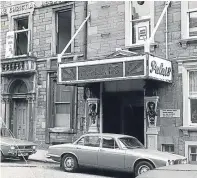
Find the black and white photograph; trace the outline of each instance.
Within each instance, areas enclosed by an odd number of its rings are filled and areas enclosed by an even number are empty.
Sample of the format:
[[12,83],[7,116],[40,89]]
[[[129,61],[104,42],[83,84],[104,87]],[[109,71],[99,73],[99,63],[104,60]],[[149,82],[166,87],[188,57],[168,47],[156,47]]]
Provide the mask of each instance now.
[[1,17],[0,22],[0,97],[0,178],[197,178],[197,0],[188,1],[184,0],[165,1],[159,0],[132,1],[126,0],[106,0],[44,1],[1,1],[0,6]]

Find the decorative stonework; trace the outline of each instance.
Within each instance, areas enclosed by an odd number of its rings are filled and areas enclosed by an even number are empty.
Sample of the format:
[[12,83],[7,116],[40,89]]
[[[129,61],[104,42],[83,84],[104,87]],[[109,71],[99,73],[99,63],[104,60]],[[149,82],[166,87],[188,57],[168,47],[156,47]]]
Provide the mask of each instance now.
[[20,59],[16,60],[12,60],[6,61],[2,61],[1,66],[2,75],[4,75],[14,73],[14,74],[24,72],[34,72],[36,68],[36,64],[34,60],[30,59],[25,59],[27,60],[21,59],[23,60]]

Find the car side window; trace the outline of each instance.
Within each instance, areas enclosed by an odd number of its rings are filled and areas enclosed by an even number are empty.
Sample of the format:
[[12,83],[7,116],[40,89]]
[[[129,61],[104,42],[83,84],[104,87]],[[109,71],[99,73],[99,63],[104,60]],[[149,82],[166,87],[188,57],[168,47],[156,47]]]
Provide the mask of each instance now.
[[77,143],[77,145],[84,145],[84,137],[82,137]]
[[101,146],[100,145],[100,137],[96,136],[88,136],[84,137],[84,146],[97,147]]
[[105,148],[116,149],[120,148],[119,147],[114,139],[115,138],[109,137],[103,137],[102,147]]

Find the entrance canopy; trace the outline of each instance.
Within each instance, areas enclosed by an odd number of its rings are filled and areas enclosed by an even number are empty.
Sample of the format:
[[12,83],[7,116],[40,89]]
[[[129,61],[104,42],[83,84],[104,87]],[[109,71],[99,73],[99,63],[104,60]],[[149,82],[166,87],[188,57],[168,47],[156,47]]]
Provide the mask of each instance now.
[[142,55],[127,57],[115,58],[98,60],[84,61],[79,61],[71,63],[59,64],[58,75],[58,79],[59,83],[66,84],[71,84],[69,85],[75,84],[97,82],[112,81],[117,80],[140,79],[151,79],[168,82],[172,82],[172,65],[171,61],[150,55],[151,54]]

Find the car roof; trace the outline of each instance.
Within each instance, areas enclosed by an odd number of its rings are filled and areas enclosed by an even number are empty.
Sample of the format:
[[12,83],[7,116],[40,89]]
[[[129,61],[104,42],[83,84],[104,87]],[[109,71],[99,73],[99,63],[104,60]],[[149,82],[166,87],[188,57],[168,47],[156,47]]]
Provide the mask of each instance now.
[[82,135],[85,136],[106,136],[116,138],[128,137],[135,138],[135,137],[127,135],[120,134],[106,133],[89,133],[87,134]]

